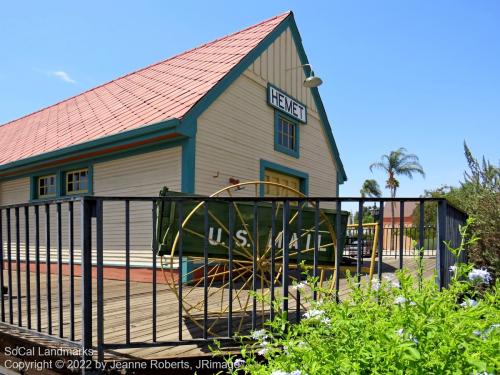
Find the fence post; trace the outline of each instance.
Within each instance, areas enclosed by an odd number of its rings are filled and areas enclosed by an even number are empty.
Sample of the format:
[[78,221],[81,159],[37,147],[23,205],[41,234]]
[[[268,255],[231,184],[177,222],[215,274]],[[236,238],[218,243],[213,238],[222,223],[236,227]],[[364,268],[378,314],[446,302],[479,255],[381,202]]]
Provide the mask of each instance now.
[[[83,196],[80,201],[81,215],[81,239],[82,243],[81,250],[81,268],[82,286],[81,291],[82,319],[82,359],[84,364],[88,364],[88,361],[92,361],[92,298],[92,229],[91,229],[93,209],[95,208],[95,202]],[[87,365],[82,366],[82,374],[94,373],[91,369],[86,369]]]
[[446,235],[446,221],[447,201],[443,199],[439,201],[438,205],[437,216],[437,254],[436,259],[437,281],[440,291],[445,285],[445,272],[447,271],[445,268],[445,254],[446,250],[445,241],[447,240]]

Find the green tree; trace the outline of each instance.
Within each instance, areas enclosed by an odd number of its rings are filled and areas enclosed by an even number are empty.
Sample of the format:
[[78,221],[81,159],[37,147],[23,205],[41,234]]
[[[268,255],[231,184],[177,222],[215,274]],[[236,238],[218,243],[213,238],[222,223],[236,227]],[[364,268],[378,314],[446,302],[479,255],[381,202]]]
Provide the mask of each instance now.
[[[406,148],[399,148],[398,150],[392,151],[387,155],[386,154],[382,155],[381,160],[370,165],[370,172],[374,169],[381,169],[387,173],[386,188],[390,189],[390,194],[392,198],[396,198],[396,192],[400,185],[399,181],[396,177],[401,176],[405,176],[412,179],[414,174],[419,174],[425,177],[425,173],[419,161],[419,157],[414,154],[408,154]],[[395,206],[393,201],[391,207],[391,218],[392,228],[395,228]]]
[[[362,223],[374,223],[375,221],[371,211],[372,208],[366,207],[364,205],[363,210],[362,219]],[[356,211],[354,215],[353,222],[355,224],[357,224],[359,221],[359,211]]]
[[381,197],[382,195],[381,189],[377,181],[373,179],[368,179],[366,180],[365,180],[360,191],[361,197]]
[[[493,165],[483,157],[481,163],[474,157],[466,143],[464,141],[464,152],[469,169],[464,174],[464,178],[459,187],[444,186],[434,190],[425,192],[426,197],[446,198],[453,205],[462,210],[475,219],[471,227],[472,233],[480,239],[469,249],[470,259],[477,265],[486,267],[494,274],[496,278],[500,277],[500,166]],[[424,221],[426,225],[436,225],[437,205],[431,202],[427,202],[424,207]],[[417,207],[413,214],[413,221],[417,226],[419,222],[419,208]]]

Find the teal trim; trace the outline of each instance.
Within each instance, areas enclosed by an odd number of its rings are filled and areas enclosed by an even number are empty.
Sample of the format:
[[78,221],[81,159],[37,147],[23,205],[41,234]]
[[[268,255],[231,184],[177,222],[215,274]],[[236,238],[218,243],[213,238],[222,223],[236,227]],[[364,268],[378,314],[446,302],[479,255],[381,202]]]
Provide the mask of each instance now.
[[339,197],[340,193],[340,182],[339,182],[341,178],[340,172],[338,171],[337,170],[336,177],[336,197]]
[[[69,164],[61,167],[35,172],[37,173],[30,175],[30,202],[36,202],[54,199],[66,196],[65,191],[65,183],[66,173],[78,169],[88,169],[88,191],[84,193],[72,194],[69,196],[74,196],[93,195],[93,165],[89,163],[82,163]],[[56,174],[56,197],[44,198],[38,199],[38,177],[47,175],[50,174]]]
[[[348,179],[342,162],[340,156],[332,131],[318,88],[311,88],[311,92],[320,116],[322,124],[328,139],[333,156],[341,175],[338,183],[342,184]],[[292,34],[302,65],[309,64],[309,62],[303,46],[301,37],[292,13],[292,16],[289,21],[289,25],[291,29]],[[306,76],[309,76],[311,69],[308,65],[303,67]]]
[[[128,149],[118,151],[97,157],[89,158],[82,158],[78,163],[87,163],[92,164],[104,162],[151,152],[182,145],[183,138],[176,138],[165,141],[157,142]],[[38,175],[48,174],[55,170],[70,167],[76,164],[73,163],[66,164],[68,163],[52,168],[47,168],[36,170],[36,172],[23,173],[5,178],[0,178],[0,181],[6,181],[19,178],[32,176],[35,173]]]
[[182,144],[182,166],[181,191],[184,193],[195,193],[195,157],[196,137],[190,137],[185,140]]
[[[287,93],[283,90],[272,84],[268,82],[267,87],[267,104],[272,107],[291,118],[295,121],[300,122],[306,124],[307,122],[307,106]],[[305,121],[303,121],[299,118],[295,118],[288,113],[284,111],[280,108],[274,105],[271,100],[270,93],[270,89],[271,87],[280,92],[284,94],[305,108]]]
[[182,155],[181,178],[181,192],[193,194],[195,193],[195,183],[196,161],[196,144],[197,120],[184,120],[179,128],[184,129],[183,134],[189,135],[182,143]]
[[[298,158],[300,157],[300,126],[298,120],[286,115],[282,111],[275,110],[274,119],[274,150]],[[279,143],[279,125],[280,117],[294,124],[295,126],[295,142],[294,149],[287,148]]]
[[[272,170],[281,173],[300,178],[300,190],[303,194],[308,195],[309,189],[309,176],[307,173],[288,167],[272,162],[260,158],[260,180],[264,182],[265,176],[265,170]],[[260,195],[264,197],[264,185],[260,185]]]
[[72,157],[85,153],[94,152],[111,147],[120,146],[153,138],[157,136],[172,134],[179,132],[181,134],[177,128],[179,124],[179,119],[172,119],[155,124],[141,127],[136,129],[109,136],[104,137],[91,141],[68,147],[6,164],[0,166],[0,172],[7,170],[44,163],[71,156]]

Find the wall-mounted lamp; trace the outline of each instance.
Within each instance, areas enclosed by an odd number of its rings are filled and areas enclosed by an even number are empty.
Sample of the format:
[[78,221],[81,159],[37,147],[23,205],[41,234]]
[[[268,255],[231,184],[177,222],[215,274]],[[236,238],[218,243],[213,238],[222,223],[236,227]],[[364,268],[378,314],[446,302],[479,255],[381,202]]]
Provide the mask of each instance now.
[[285,70],[291,70],[296,69],[307,66],[310,67],[310,72],[309,76],[305,78],[303,82],[303,86],[309,88],[313,88],[318,87],[323,83],[322,79],[314,75],[314,71],[312,70],[312,66],[309,64],[304,64],[299,66],[287,69]]

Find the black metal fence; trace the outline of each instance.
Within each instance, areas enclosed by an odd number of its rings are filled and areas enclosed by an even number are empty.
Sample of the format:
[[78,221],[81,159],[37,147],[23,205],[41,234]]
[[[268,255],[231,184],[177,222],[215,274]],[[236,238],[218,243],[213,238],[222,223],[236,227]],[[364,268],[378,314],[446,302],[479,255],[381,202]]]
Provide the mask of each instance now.
[[[397,268],[403,268],[409,249],[405,247],[405,236],[416,240],[419,247],[431,251],[428,255],[436,257],[437,281],[440,287],[445,287],[449,281],[448,268],[456,261],[444,245],[445,240],[456,246],[460,240],[458,229],[465,222],[466,216],[443,200],[415,198],[387,199],[335,198],[215,198],[176,196],[167,198],[119,197],[88,197],[52,200],[0,207],[0,277],[0,285],[4,294],[0,301],[0,325],[14,327],[82,348],[84,360],[93,359],[88,349],[97,348],[97,360],[103,360],[104,350],[113,349],[203,343],[216,337],[211,329],[210,305],[212,293],[209,288],[218,283],[227,291],[226,306],[219,315],[225,317],[224,324],[218,326],[217,340],[231,340],[237,331],[246,328],[250,331],[263,323],[258,318],[273,318],[274,310],[270,309],[259,314],[256,296],[248,293],[248,321],[243,322],[241,309],[234,305],[238,287],[252,291],[264,286],[259,285],[257,271],[258,254],[254,244],[248,248],[253,257],[248,273],[242,275],[241,267],[242,261],[235,258],[235,218],[238,214],[235,204],[242,202],[253,205],[256,213],[259,206],[267,204],[274,208],[279,205],[283,208],[279,218],[272,216],[271,241],[268,282],[265,287],[269,292],[270,302],[280,300],[281,308],[293,320],[299,320],[301,315],[301,291],[297,287],[294,292],[294,302],[291,306],[290,284],[303,280],[301,265],[290,258],[294,227],[301,228],[301,211],[304,203],[311,204],[314,211],[314,227],[309,231],[312,236],[310,272],[313,277],[323,277],[323,269],[333,280],[335,298],[339,299],[340,272],[327,270],[340,270],[345,261],[338,250],[329,269],[320,263],[320,213],[324,206],[341,213],[343,206],[357,204],[361,213],[365,204],[377,204],[379,208],[378,225],[383,228],[384,204],[389,201],[398,201],[403,210],[405,202],[418,201],[420,213],[420,226],[389,234],[397,237]],[[203,249],[200,267],[199,284],[185,284],[189,269],[184,267],[183,238],[185,229],[179,224],[178,261],[176,294],[176,336],[167,340],[159,338],[158,318],[163,315],[158,306],[166,294],[158,289],[158,273],[162,272],[157,255],[157,208],[160,200],[184,204],[188,202],[200,202],[203,208]],[[131,333],[131,302],[133,265],[131,228],[135,223],[131,206],[138,204],[143,208],[142,217],[148,217],[149,229],[141,229],[140,233],[149,239],[150,279],[146,287],[151,296],[150,303],[142,307],[147,313],[148,337],[133,341]],[[114,301],[123,302],[123,339],[108,339],[105,335],[105,322],[116,317],[109,317],[105,308],[105,294],[108,284],[104,276],[105,261],[108,238],[112,233],[123,240],[117,256],[123,257],[124,281],[123,295],[114,295]],[[376,258],[376,275],[381,278],[386,257],[395,257],[384,252],[386,230],[365,229],[361,223],[348,230],[347,243],[342,243],[343,236],[336,236],[336,248],[345,249],[344,258],[351,257],[354,274],[361,278],[365,263],[364,256],[375,255],[366,251],[368,240],[372,246],[377,235]],[[214,263],[210,263],[208,249],[210,238],[208,223],[210,213],[208,207],[215,202],[227,204],[228,223],[221,223],[228,231],[226,268],[219,273],[222,280],[213,276]],[[185,337],[186,309],[183,304],[195,286],[199,289],[199,305],[198,336]],[[424,205],[438,202],[437,229],[424,225]],[[336,215],[333,225],[337,234],[342,232],[341,215]],[[276,256],[276,239],[282,235],[282,256]],[[103,227],[112,204],[114,219]],[[185,215],[180,208],[175,213],[182,224]],[[425,240],[436,237],[434,249],[427,249],[431,243]],[[291,225],[292,210],[297,222]],[[252,281],[246,288],[243,280]],[[405,226],[401,217],[400,228]],[[233,323],[239,318],[239,326]]]
[[[420,228],[413,224],[404,226],[403,233],[404,236],[402,245],[403,251],[403,256],[415,256],[417,252],[423,251],[424,256],[436,256],[437,240],[437,225],[425,225],[423,228],[423,234],[424,238],[423,245],[423,249],[418,247],[419,242]],[[385,224],[382,229],[383,233],[384,243],[382,244],[384,256],[391,256],[396,257],[400,255],[401,244],[399,242],[399,236],[400,230],[399,226],[394,226]],[[369,257],[374,248],[377,244],[377,237],[378,223],[364,223],[362,240],[361,244],[363,256]],[[348,226],[344,253],[354,257],[356,256],[358,239],[357,230],[357,224],[352,224]]]

